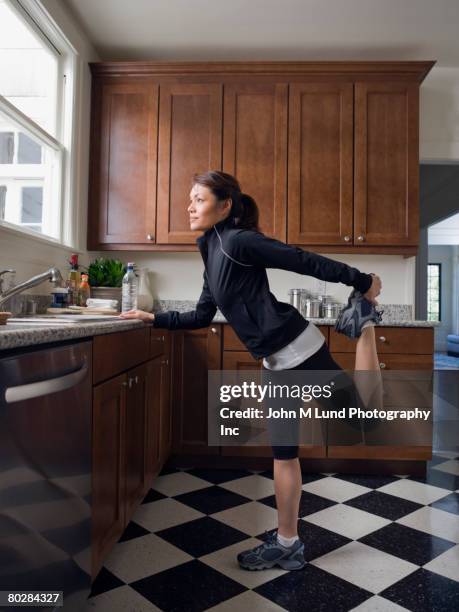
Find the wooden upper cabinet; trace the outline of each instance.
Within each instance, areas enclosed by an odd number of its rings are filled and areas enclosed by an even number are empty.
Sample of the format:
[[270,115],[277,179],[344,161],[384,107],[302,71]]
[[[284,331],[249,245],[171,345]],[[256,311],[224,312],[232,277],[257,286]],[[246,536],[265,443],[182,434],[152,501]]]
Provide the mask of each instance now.
[[419,87],[418,83],[392,82],[360,82],[355,84],[355,174],[354,197],[354,245],[418,245],[419,220]]
[[352,245],[353,199],[353,84],[339,82],[311,83],[294,83],[290,84],[289,105],[288,195],[288,242],[294,244],[317,245],[340,245],[344,247]]
[[193,251],[201,231],[190,231],[188,211],[192,174],[221,169],[238,177],[242,190],[255,198],[260,210],[260,229],[268,236],[320,252],[331,253],[417,254],[419,224],[419,86],[435,62],[112,62],[91,64],[93,85],[88,235],[88,250],[122,250]]
[[157,244],[180,244],[195,243],[196,239],[203,232],[190,230],[188,208],[192,177],[195,173],[221,169],[222,135],[222,83],[173,83],[160,86],[159,142],[158,155],[158,189]]
[[138,245],[155,243],[156,191],[158,96],[158,85],[148,80],[97,80],[94,85],[91,163],[89,197],[89,221],[88,244],[90,249],[105,244],[121,245],[126,244]]
[[256,200],[260,213],[260,228],[263,233],[280,240],[286,241],[287,164],[287,125],[288,103],[288,84],[250,83],[228,83],[224,89],[223,158],[223,170],[237,177],[244,192],[249,194]]

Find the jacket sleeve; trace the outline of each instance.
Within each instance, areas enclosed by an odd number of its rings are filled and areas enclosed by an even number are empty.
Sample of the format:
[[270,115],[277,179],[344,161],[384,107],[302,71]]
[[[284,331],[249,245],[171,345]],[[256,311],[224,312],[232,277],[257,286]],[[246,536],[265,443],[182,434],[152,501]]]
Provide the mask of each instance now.
[[206,327],[210,324],[216,313],[217,307],[210,292],[208,285],[206,272],[205,270],[203,275],[204,279],[203,289],[195,310],[185,312],[181,312],[172,310],[164,312],[155,313],[155,318],[153,322],[153,327],[158,328],[165,328],[170,330],[183,329],[196,329]]
[[260,267],[281,269],[307,275],[329,282],[339,282],[357,289],[362,293],[366,293],[372,284],[372,275],[361,272],[356,268],[330,258],[289,245],[283,242],[266,236],[262,233],[250,230],[243,230],[237,235],[236,244],[236,251],[242,261]]

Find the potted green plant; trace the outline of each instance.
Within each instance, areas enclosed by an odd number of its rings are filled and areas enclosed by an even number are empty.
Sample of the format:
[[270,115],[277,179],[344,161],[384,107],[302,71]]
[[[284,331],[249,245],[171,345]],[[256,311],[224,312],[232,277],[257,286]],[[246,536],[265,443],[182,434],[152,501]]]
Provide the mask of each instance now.
[[119,260],[101,257],[90,263],[87,269],[88,277],[88,281],[91,288],[91,297],[101,299],[114,299],[118,300],[118,309],[121,309],[122,287],[122,280],[126,270],[126,265]]

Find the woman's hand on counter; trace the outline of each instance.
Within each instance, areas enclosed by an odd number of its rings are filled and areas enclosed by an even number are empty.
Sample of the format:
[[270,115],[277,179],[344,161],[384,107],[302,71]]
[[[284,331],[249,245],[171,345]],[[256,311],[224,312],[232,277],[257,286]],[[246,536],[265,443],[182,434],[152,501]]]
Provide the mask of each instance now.
[[153,322],[155,318],[155,314],[137,309],[133,309],[128,311],[120,313],[119,318],[126,319],[137,319],[141,320],[145,322]]

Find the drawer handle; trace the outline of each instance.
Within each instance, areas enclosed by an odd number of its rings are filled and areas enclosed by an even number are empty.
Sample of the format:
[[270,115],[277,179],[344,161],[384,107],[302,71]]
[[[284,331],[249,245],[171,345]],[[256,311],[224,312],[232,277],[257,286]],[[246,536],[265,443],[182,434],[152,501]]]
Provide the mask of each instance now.
[[133,382],[133,378],[129,377],[128,382],[128,388],[131,389],[132,387]]
[[162,341],[165,341],[165,336],[164,335],[160,337],[161,342]]
[[217,333],[217,328],[213,327],[212,326],[211,331],[214,335],[215,334]]
[[138,384],[139,380],[139,378],[136,374],[134,381],[135,379],[135,384]]
[[386,364],[384,362],[380,362],[379,365],[381,369],[385,369],[386,368]]
[[381,342],[386,342],[386,337],[384,336],[380,336],[379,339]]

